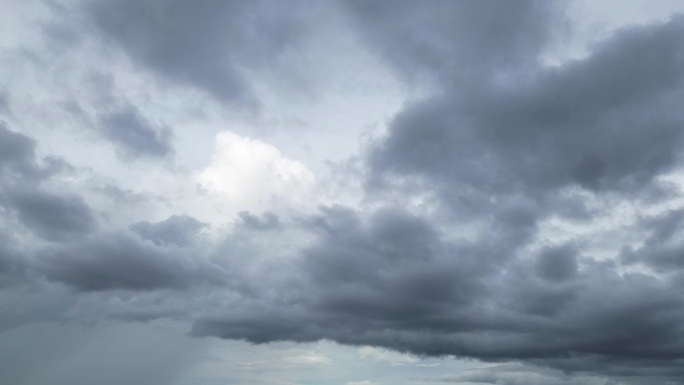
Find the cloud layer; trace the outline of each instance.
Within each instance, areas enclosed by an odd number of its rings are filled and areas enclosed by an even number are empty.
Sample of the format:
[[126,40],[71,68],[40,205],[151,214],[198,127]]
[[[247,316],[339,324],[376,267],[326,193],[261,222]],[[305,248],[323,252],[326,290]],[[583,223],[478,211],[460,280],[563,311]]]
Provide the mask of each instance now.
[[[540,1],[433,1],[429,6],[412,1],[344,1],[321,4],[311,1],[111,1],[46,2],[35,43],[2,52],[33,73],[0,78],[0,289],[1,331],[40,321],[179,323],[192,337],[241,340],[257,344],[328,341],[358,347],[362,358],[408,366],[425,357],[456,357],[489,363],[461,374],[413,376],[405,381],[501,384],[683,384],[684,344],[682,156],[684,152],[684,16],[622,28],[592,45],[586,56],[548,65],[542,57],[569,38],[572,24],[565,4]],[[319,175],[273,143],[307,135],[294,130],[264,135],[273,98],[323,82],[321,72],[304,70],[343,60],[351,52],[367,55],[405,91],[405,102],[343,162],[327,164],[334,175]],[[327,356],[310,353],[282,359],[282,368],[332,366]],[[334,152],[336,143],[321,143],[318,153]],[[315,36],[339,36],[321,48]],[[94,60],[70,61],[75,53]],[[297,105],[283,99],[276,108]],[[203,137],[203,144],[180,140]],[[376,384],[364,379],[346,384]],[[254,125],[248,134],[236,128]]]

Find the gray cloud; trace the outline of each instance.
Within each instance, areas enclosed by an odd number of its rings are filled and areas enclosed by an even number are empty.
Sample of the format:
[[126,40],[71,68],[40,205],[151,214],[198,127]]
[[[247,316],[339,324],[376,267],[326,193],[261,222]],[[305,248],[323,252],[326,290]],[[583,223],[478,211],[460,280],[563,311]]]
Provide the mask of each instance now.
[[0,249],[0,274],[9,274],[13,273],[16,269],[16,256],[12,250],[5,246]]
[[219,284],[221,279],[221,271],[200,260],[190,250],[169,249],[144,242],[124,233],[99,234],[74,244],[62,245],[42,250],[39,254],[36,269],[53,281],[60,282],[81,291],[126,290],[181,289],[197,284]]
[[10,99],[8,94],[2,90],[0,90],[0,113],[5,113],[9,111],[10,103]]
[[20,133],[9,130],[4,123],[0,122],[0,170],[4,173],[11,173],[31,174],[35,173],[37,169],[37,165],[35,162],[35,142],[30,138]]
[[683,210],[675,209],[666,212],[658,216],[643,218],[640,224],[642,229],[648,234],[643,244],[637,247],[624,246],[619,256],[624,264],[628,265],[640,264],[644,266],[649,267],[660,273],[667,274],[684,274],[684,262],[684,240],[680,235],[684,227],[682,220]]
[[20,222],[37,235],[49,240],[59,240],[72,239],[86,235],[96,227],[97,222],[93,213],[83,199],[75,195],[61,195],[44,191],[38,188],[29,188],[17,188],[6,191],[3,197],[7,207],[16,214]]
[[20,182],[34,182],[71,169],[72,167],[67,161],[55,156],[47,156],[41,160],[37,159],[35,151],[36,147],[36,143],[34,139],[24,134],[9,129],[5,123],[0,120],[0,183],[9,184]]
[[[416,329],[447,333],[450,328],[473,328],[478,321],[474,315],[467,315],[487,293],[486,281],[506,259],[510,258],[514,246],[510,244],[489,247],[485,242],[470,244],[453,244],[442,241],[440,233],[424,219],[399,210],[383,210],[366,219],[354,211],[339,206],[323,210],[323,214],[307,221],[309,227],[318,234],[318,242],[305,250],[300,266],[306,284],[298,291],[283,292],[280,301],[292,304],[284,309],[272,303],[265,307],[266,316],[259,312],[221,319],[203,320],[196,325],[195,332],[199,335],[213,334],[229,338],[243,338],[256,342],[281,339],[310,340],[329,338],[345,343],[362,344],[377,344],[395,348],[433,354],[448,353],[442,345],[433,351],[418,351],[428,347],[385,345],[380,337],[384,332],[389,340],[392,335],[412,334]],[[311,327],[300,328],[305,324]]]
[[246,79],[246,71],[258,68],[266,69],[277,64],[277,57],[298,43],[305,27],[300,13],[312,7],[305,7],[306,2],[249,1],[237,0],[225,1],[203,0],[190,3],[176,0],[153,3],[143,3],[132,0],[91,3],[87,12],[98,32],[106,42],[113,43],[122,49],[136,63],[165,79],[199,88],[224,101],[254,102],[251,86]]
[[574,277],[577,273],[578,268],[577,253],[577,249],[569,245],[564,245],[560,247],[550,248],[543,250],[537,258],[536,269],[539,276],[548,280],[553,281],[565,280]]
[[619,385],[619,383],[606,378],[593,376],[570,376],[562,372],[544,368],[510,364],[508,365],[499,365],[488,368],[472,369],[458,375],[450,375],[433,378],[416,378],[415,380],[426,382],[472,384],[522,385]]
[[183,215],[181,216],[173,215],[165,220],[157,223],[151,223],[147,221],[138,222],[130,226],[131,230],[137,233],[143,238],[151,241],[158,245],[166,245],[187,246],[191,244],[193,239],[202,228],[207,225],[191,217]]
[[503,2],[486,0],[477,2],[440,0],[431,2],[429,7],[409,0],[389,2],[372,0],[368,1],[349,1],[343,2],[351,12],[356,24],[370,45],[374,48],[401,74],[413,80],[424,78],[450,84],[457,82],[459,87],[468,87],[468,83],[483,81],[494,71],[505,71],[533,64],[541,50],[557,33],[550,27],[558,27],[557,22],[562,22],[561,3],[552,3],[534,0],[518,0]]
[[282,224],[278,216],[273,213],[269,212],[265,213],[262,217],[248,212],[240,212],[239,215],[241,221],[241,225],[246,228],[252,230],[277,230],[281,228]]
[[[624,251],[621,259],[600,263],[583,253],[583,243],[551,244],[532,256],[527,248],[542,236],[538,222],[553,215],[581,222],[595,216],[583,205],[590,199],[610,207],[612,199],[633,199],[656,183],[658,177],[679,166],[684,137],[683,122],[677,103],[682,97],[683,18],[675,18],[667,23],[624,30],[594,48],[590,56],[551,69],[534,64],[545,39],[526,41],[525,34],[542,29],[503,23],[512,30],[493,37],[487,48],[514,46],[510,52],[480,52],[481,45],[462,48],[441,45],[447,31],[439,22],[451,4],[406,14],[399,5],[385,21],[381,18],[390,7],[358,4],[370,43],[379,46],[382,56],[401,71],[425,71],[442,81],[440,92],[406,108],[390,123],[389,132],[368,154],[370,192],[382,197],[387,188],[395,188],[408,178],[418,178],[426,191],[436,193],[440,204],[453,210],[448,217],[417,216],[391,206],[368,216],[340,207],[329,208],[307,222],[317,238],[305,251],[300,266],[301,288],[281,293],[277,300],[256,300],[239,313],[207,315],[195,324],[194,335],[242,339],[258,343],[282,340],[307,341],[326,339],[353,345],[374,345],[417,354],[468,357],[491,361],[519,360],[554,369],[553,373],[533,369],[524,376],[479,374],[473,378],[485,383],[581,383],[582,375],[596,383],[681,383],[680,362],[684,338],[679,326],[684,303],[677,274],[664,277],[622,271],[623,263],[643,262],[661,272],[678,268],[679,240],[667,247],[680,225],[677,213],[658,222],[643,249]],[[471,238],[451,239],[446,229],[481,226]],[[395,31],[404,31],[418,42],[401,46]],[[564,199],[565,192],[580,190],[585,198]],[[471,52],[473,57],[450,61],[455,52]],[[571,203],[582,210],[581,216],[567,211]],[[477,11],[468,15],[480,21]],[[556,376],[558,369],[570,374]],[[477,81],[462,80],[461,75]]]
[[403,111],[393,122],[387,139],[380,143],[370,158],[370,165],[376,176],[391,174],[418,176],[448,194],[452,203],[484,196],[521,192],[540,198],[552,191],[568,186],[577,186],[593,191],[634,191],[646,186],[659,174],[678,164],[684,137],[680,128],[683,122],[675,106],[681,96],[682,18],[675,18],[667,24],[633,29],[621,32],[602,44],[586,59],[566,64],[558,68],[540,69],[531,75],[522,74],[500,85],[484,84],[464,95],[460,89],[449,90]]
[[139,204],[154,199],[153,195],[140,193],[127,189],[123,189],[113,184],[103,184],[105,185],[98,186],[94,188],[95,190],[114,202],[118,204],[126,204],[124,205]]
[[[240,306],[241,311],[207,316],[195,324],[193,334],[200,336],[211,335],[260,343],[283,340],[308,341],[327,339],[354,345],[373,345],[421,355],[452,355],[492,361],[521,360],[574,373],[631,378],[635,384],[654,378],[677,383],[678,369],[668,366],[668,360],[679,360],[684,338],[679,327],[684,299],[670,282],[639,273],[618,275],[615,263],[600,263],[577,255],[574,249],[560,245],[544,250],[538,260],[528,261],[506,243],[491,247],[487,240],[454,243],[443,239],[439,231],[420,218],[397,211],[383,211],[366,220],[353,212],[338,208],[315,220],[320,236],[317,242],[306,250],[301,266],[301,285],[290,287],[272,300],[259,298]],[[577,357],[583,365],[565,366],[569,357]],[[555,259],[561,267],[548,265],[543,259]],[[659,367],[664,367],[657,377],[652,373]],[[611,367],[601,367],[605,360],[611,361]]]
[[0,288],[11,285],[22,279],[26,271],[26,262],[22,257],[21,252],[17,250],[13,239],[4,231],[0,230]]
[[140,114],[134,107],[127,107],[107,115],[102,118],[100,123],[102,127],[102,131],[106,138],[113,142],[121,150],[124,155],[135,157],[145,156],[158,158],[166,156],[173,152],[170,142],[170,131],[167,129],[154,129]]

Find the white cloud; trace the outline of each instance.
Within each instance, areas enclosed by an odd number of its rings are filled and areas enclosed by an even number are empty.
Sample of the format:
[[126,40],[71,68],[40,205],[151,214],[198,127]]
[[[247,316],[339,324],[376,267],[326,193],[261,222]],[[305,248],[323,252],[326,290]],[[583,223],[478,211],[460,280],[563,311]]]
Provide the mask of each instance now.
[[386,349],[376,347],[368,346],[364,346],[360,348],[359,347],[358,352],[359,358],[364,359],[368,359],[378,361],[394,363],[413,363],[418,361],[418,358],[416,356],[408,354],[404,354]]
[[162,198],[165,203],[155,207],[156,220],[161,220],[173,214],[185,214],[211,224],[219,231],[222,226],[231,224],[242,210],[257,213],[271,211],[284,215],[294,212],[306,212],[317,207],[321,198],[317,191],[317,182],[313,173],[300,162],[286,157],[273,145],[227,131],[223,131],[215,136],[213,153],[207,165],[194,171],[178,169],[160,170],[134,187],[136,191],[142,191]]
[[294,206],[298,208],[309,205],[313,201],[316,178],[302,163],[284,157],[277,148],[269,144],[235,134],[229,131],[223,131],[216,135],[214,153],[208,167],[198,173],[196,180],[201,187],[221,198],[227,204],[240,206],[246,209],[261,207],[273,207]]
[[439,366],[441,364],[437,363],[428,363],[424,364],[417,364],[416,367],[423,368],[434,368]]
[[327,357],[318,353],[314,352],[305,353],[288,356],[283,358],[283,361],[287,364],[294,366],[313,366],[328,365],[332,364],[331,360]]

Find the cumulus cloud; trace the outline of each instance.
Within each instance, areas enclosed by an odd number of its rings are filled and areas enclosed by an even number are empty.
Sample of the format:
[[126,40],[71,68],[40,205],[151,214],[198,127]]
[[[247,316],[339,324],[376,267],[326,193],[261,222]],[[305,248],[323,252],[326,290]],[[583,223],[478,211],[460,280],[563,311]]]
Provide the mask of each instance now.
[[264,207],[293,206],[302,208],[311,204],[315,198],[315,177],[302,163],[284,157],[276,147],[260,141],[240,136],[229,131],[223,131],[215,137],[214,151],[210,164],[196,176],[197,183],[204,189],[239,207]]

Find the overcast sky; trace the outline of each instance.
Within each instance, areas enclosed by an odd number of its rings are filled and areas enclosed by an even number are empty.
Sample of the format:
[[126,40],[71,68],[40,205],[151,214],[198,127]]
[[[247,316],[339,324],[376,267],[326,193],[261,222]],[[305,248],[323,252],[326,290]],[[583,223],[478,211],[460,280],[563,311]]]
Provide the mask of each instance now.
[[384,0],[0,0],[0,385],[395,385],[432,383],[518,385],[684,385],[684,14],[683,1]]

